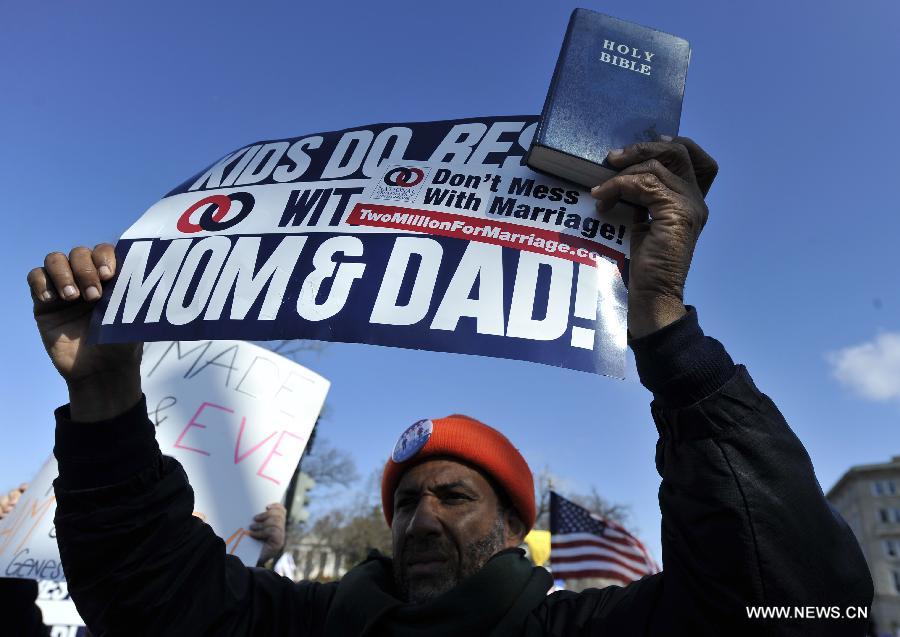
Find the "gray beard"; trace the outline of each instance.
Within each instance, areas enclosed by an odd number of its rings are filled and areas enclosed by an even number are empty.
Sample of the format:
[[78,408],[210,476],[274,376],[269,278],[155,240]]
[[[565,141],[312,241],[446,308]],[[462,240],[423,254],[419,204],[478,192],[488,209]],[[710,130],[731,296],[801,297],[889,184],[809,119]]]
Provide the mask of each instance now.
[[[505,524],[498,516],[495,526],[484,536],[465,546],[463,550],[462,561],[458,564],[454,561],[447,561],[444,571],[428,578],[419,578],[412,580],[403,572],[403,556],[395,555],[393,561],[393,574],[395,583],[401,598],[410,603],[418,604],[429,601],[452,589],[464,579],[480,571],[487,561],[504,547]],[[404,552],[412,547],[406,545]]]

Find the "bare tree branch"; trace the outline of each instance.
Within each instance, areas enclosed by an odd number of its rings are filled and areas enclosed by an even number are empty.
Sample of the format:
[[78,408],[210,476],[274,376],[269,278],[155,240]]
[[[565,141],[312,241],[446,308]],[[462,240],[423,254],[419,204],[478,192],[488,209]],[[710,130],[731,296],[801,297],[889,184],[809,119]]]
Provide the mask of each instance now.
[[[380,503],[380,469],[376,469],[364,481],[357,478],[357,490],[352,502],[348,505],[333,509],[315,519],[311,526],[306,527],[313,534],[325,542],[328,547],[341,556],[343,563],[350,565],[361,562],[373,548],[389,556],[392,551],[392,542],[390,529],[386,523]],[[297,538],[302,529],[294,529],[290,537]]]
[[315,480],[317,486],[330,487],[338,485],[347,488],[360,479],[354,460],[347,451],[333,447],[327,439],[318,437],[314,446],[310,452],[303,457],[301,464],[303,471]]
[[611,503],[598,493],[596,487],[592,486],[590,493],[586,494],[575,493],[565,487],[565,480],[553,474],[549,467],[545,466],[535,477],[535,482],[537,517],[535,528],[550,529],[550,491],[554,491],[603,518],[614,521],[626,527],[630,513],[629,506],[617,503]]
[[377,550],[389,556],[392,550],[391,532],[378,505],[364,510],[353,511],[347,510],[335,510],[317,519],[312,528],[312,532],[326,543],[331,549],[345,558],[347,564],[355,564],[363,560],[371,550]]

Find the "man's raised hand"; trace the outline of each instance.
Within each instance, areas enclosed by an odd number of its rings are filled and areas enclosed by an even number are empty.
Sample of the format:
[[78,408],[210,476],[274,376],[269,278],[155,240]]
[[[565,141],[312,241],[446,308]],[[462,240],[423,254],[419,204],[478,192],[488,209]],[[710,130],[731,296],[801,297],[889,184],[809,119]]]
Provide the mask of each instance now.
[[72,420],[85,422],[103,420],[119,415],[137,403],[141,396],[140,371],[141,345],[137,343],[109,345],[86,345],[86,338],[94,303],[102,296],[103,285],[114,277],[116,266],[114,247],[109,244],[100,244],[92,250],[84,247],[74,248],[67,256],[59,251],[46,255],[43,267],[36,267],[28,273],[27,279],[34,304],[34,317],[44,345],[54,365],[68,385]]
[[636,205],[643,209],[632,229],[628,321],[629,333],[635,338],[649,334],[673,322],[684,315],[684,286],[697,240],[707,220],[708,212],[704,199],[718,171],[717,163],[692,140],[683,137],[636,144],[619,151],[611,151],[607,161],[621,173],[592,190],[592,195],[599,200],[598,207],[609,210],[621,199]]

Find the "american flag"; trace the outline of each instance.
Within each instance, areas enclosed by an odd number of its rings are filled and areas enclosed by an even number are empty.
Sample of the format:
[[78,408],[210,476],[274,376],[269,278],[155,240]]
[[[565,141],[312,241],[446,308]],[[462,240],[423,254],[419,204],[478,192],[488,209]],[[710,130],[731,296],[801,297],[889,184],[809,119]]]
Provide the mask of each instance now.
[[551,491],[550,497],[551,527],[551,543],[550,564],[554,579],[601,578],[617,580],[625,585],[646,575],[657,573],[660,569],[641,542],[616,523],[602,518]]

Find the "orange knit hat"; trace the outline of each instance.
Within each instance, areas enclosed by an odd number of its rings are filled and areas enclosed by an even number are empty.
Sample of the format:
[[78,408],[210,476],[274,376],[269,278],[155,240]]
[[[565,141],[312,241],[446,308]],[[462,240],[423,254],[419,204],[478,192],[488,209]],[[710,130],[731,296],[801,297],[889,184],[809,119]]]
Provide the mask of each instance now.
[[404,473],[412,467],[431,457],[439,456],[457,458],[483,471],[503,489],[529,531],[535,522],[536,510],[532,472],[521,454],[503,434],[479,421],[464,415],[455,414],[445,418],[419,421],[410,426],[400,437],[384,469],[381,488],[383,509],[388,525],[392,525],[394,494],[397,486]]

